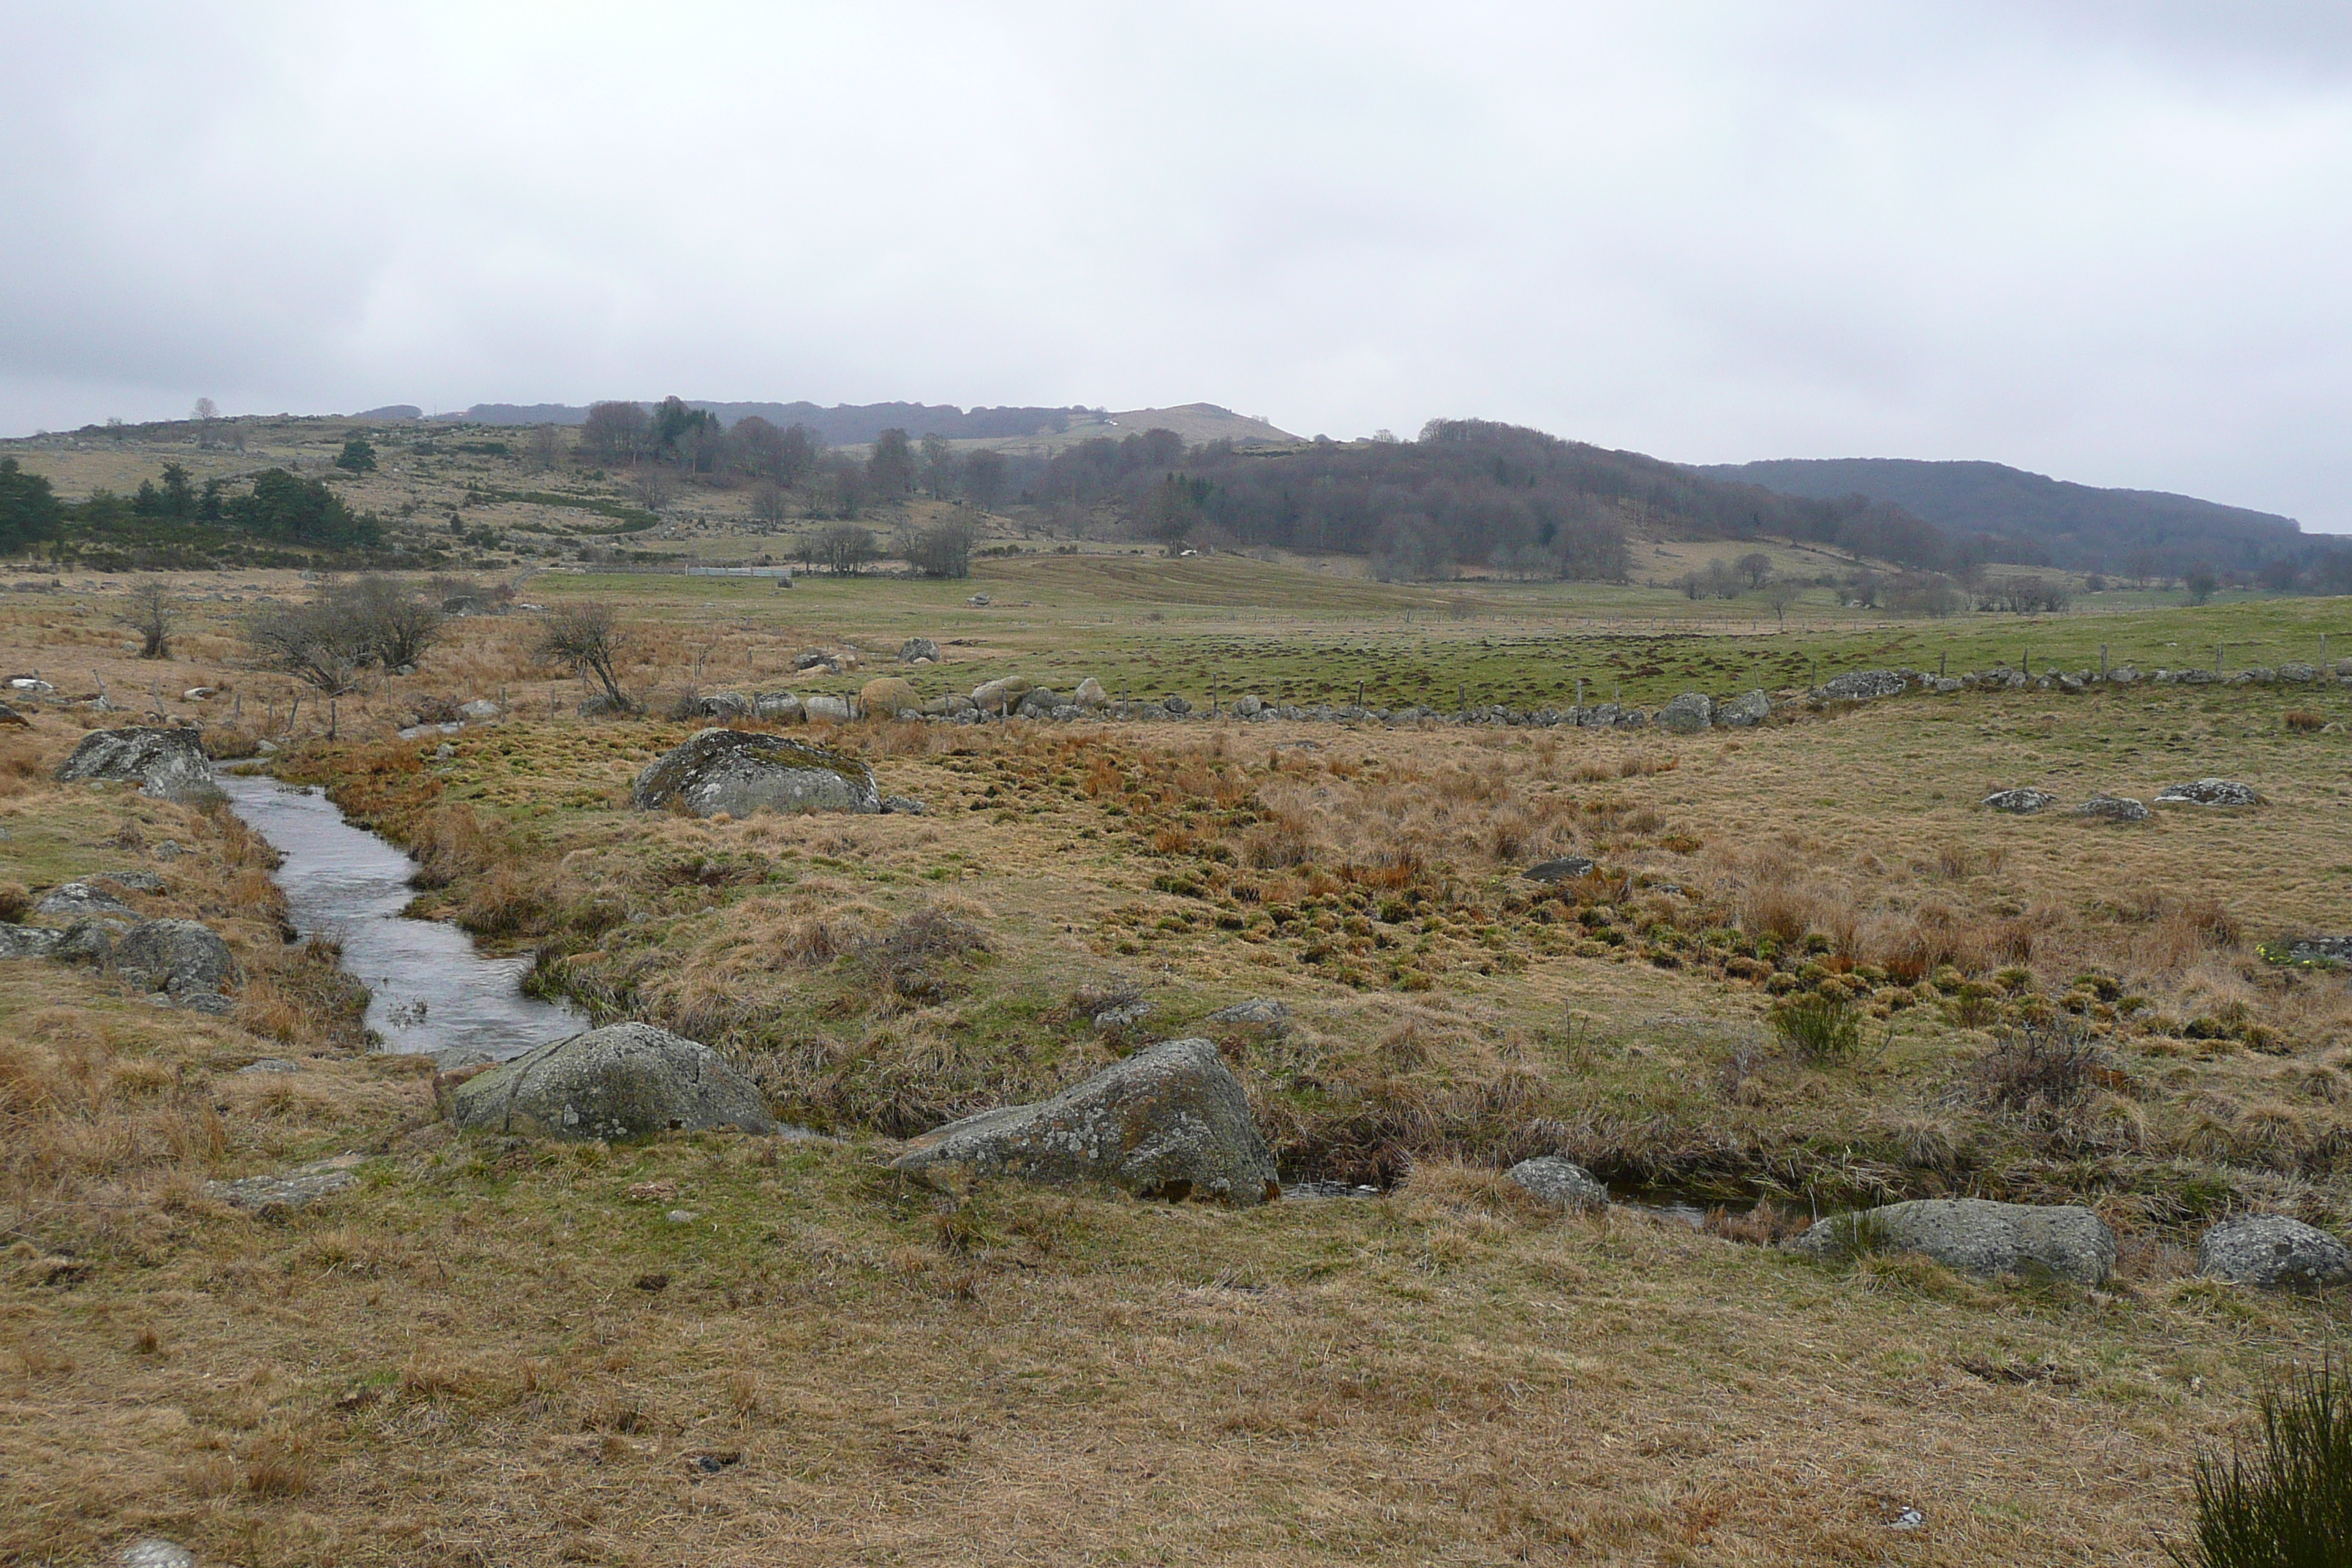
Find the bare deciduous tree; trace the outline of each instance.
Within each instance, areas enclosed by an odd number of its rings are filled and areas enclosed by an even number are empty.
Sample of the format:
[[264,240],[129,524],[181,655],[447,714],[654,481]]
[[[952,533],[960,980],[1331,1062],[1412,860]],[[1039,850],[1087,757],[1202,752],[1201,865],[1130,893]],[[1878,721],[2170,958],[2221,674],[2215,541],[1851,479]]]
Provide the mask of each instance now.
[[331,698],[356,689],[367,659],[367,649],[359,629],[333,601],[324,597],[308,605],[273,605],[261,606],[247,618],[244,632],[249,653],[257,665],[287,674]]
[[754,489],[751,498],[751,511],[754,518],[771,529],[782,524],[789,515],[789,493],[779,484],[772,480],[763,480]]
[[560,427],[551,424],[544,424],[534,427],[526,443],[527,456],[536,469],[542,472],[552,470],[560,463],[565,446]]
[[542,661],[558,665],[583,679],[593,677],[602,687],[603,705],[612,711],[632,712],[638,707],[624,691],[617,679],[617,665],[627,650],[630,637],[606,604],[587,604],[553,610],[545,619],[535,652]]
[[814,542],[814,557],[833,573],[855,574],[862,565],[875,558],[877,552],[876,537],[870,530],[853,523],[840,523],[821,531]]
[[116,618],[118,623],[138,633],[144,641],[139,656],[144,659],[171,659],[171,638],[180,616],[180,603],[163,581],[152,581],[140,584]]
[[631,492],[647,510],[659,511],[676,497],[679,482],[673,469],[657,463],[648,463],[632,470],[629,479]]

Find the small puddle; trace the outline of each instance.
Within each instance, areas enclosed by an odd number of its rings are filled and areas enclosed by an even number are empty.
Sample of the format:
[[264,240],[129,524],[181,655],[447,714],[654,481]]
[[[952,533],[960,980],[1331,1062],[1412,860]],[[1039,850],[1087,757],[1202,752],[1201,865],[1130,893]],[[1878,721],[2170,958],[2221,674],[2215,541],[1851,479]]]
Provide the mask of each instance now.
[[389,1052],[430,1055],[446,1064],[476,1052],[505,1060],[590,1026],[577,1010],[523,995],[520,984],[529,958],[486,959],[457,926],[402,917],[411,899],[413,862],[391,843],[350,824],[320,790],[284,784],[266,775],[224,773],[215,778],[239,816],[284,858],[273,879],[287,896],[290,921],[301,935],[323,934],[342,943],[342,967],[371,990],[366,1023]]

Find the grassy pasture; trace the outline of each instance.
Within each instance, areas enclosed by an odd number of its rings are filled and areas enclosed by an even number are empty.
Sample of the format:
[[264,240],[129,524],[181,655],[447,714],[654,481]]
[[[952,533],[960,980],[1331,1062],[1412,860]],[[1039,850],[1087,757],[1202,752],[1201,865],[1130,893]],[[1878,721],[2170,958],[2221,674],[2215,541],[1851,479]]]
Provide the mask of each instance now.
[[[158,1009],[83,969],[0,963],[0,1560],[76,1564],[158,1532],[218,1561],[258,1563],[1176,1561],[2155,1563],[2180,1522],[2193,1447],[2228,1434],[2266,1369],[2341,1342],[2352,1303],[2252,1295],[2192,1277],[2201,1224],[2242,1205],[2352,1222],[2352,995],[2341,975],[2270,967],[2259,942],[2346,924],[2352,694],[2338,686],[1909,698],[1705,737],[1321,725],[844,727],[829,731],[926,816],[697,821],[627,811],[627,781],[693,723],[582,721],[514,618],[462,621],[417,674],[346,700],[332,743],[306,705],[282,764],[416,850],[419,912],[537,957],[533,983],[711,1040],[831,1144],[717,1137],[583,1150],[451,1137],[419,1061],[364,1054],[329,948],[280,945],[261,851],[228,819],[46,780],[89,718],[53,710],[0,735],[0,880],[36,889],[101,867],[161,870],[150,912],[197,914],[228,932],[251,978],[229,1018]],[[635,689],[855,687],[910,634],[946,645],[927,694],[1004,671],[1184,691],[1463,683],[1544,695],[1586,667],[1642,700],[1791,683],[1790,664],[1988,667],[2030,632],[2037,661],[2165,663],[2221,639],[2230,666],[2313,657],[2343,605],[2298,601],[1906,625],[1804,605],[1773,635],[1678,596],[1502,584],[1401,588],[1255,562],[1017,557],[960,584],[538,575],[522,597],[609,599],[638,626]],[[1394,1183],[1380,1200],[1286,1203],[1246,1214],[1006,1186],[917,1191],[879,1173],[892,1136],[1058,1085],[1245,996],[1282,998],[1292,1026],[1218,1032],[1289,1169]],[[1900,1257],[1824,1268],[1758,1245],[1827,1204],[1958,1192],[2095,1205],[2124,1238],[2108,1289],[1969,1279]],[[163,671],[127,655],[101,590],[0,599],[0,660],[212,721],[287,712],[286,689],[236,663],[228,605],[208,605]],[[1528,1207],[1494,1173],[1540,1147],[1720,1207],[1701,1228],[1630,1210],[1567,1219]],[[2134,794],[2211,773],[2255,783],[2266,805],[2120,826],[1982,812],[1994,786]],[[2096,1043],[2101,1074],[2077,1101],[2012,1105],[1996,1093],[2003,1032],[2070,1022]],[[203,1184],[350,1152],[369,1157],[355,1190],[290,1217],[239,1215]],[[1779,998],[1838,993],[1863,1015],[1868,1048],[1850,1062],[1795,1060],[1766,1026]],[[404,743],[390,731],[420,696],[505,696],[504,721]],[[831,682],[790,674],[800,648],[850,640],[881,658]],[[1533,858],[1577,852],[1604,873],[1550,897],[1517,875]],[[1153,1009],[1132,1033],[1097,1031],[1093,1005],[1132,994]],[[891,943],[919,917],[970,931],[980,945]],[[260,1056],[296,1058],[300,1073],[238,1075]]]

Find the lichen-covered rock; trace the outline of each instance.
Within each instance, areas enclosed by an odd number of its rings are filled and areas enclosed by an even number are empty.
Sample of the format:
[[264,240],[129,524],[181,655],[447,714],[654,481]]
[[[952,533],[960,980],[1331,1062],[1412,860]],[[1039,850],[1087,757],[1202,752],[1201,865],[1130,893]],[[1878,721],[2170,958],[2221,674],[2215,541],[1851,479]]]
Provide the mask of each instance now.
[[1986,797],[1982,804],[1989,809],[2008,814],[2027,815],[2040,812],[2057,803],[2058,797],[2052,793],[2032,787],[2021,787],[2000,791]]
[[198,731],[191,727],[138,727],[90,731],[80,742],[55,775],[61,782],[100,780],[139,783],[149,796],[184,802],[200,802],[218,795],[209,761],[203,750]]
[[1906,689],[1907,682],[1901,672],[1883,669],[1850,672],[1833,677],[1822,687],[1823,696],[1835,699],[1868,700],[1898,694]]
[[1812,1256],[1839,1256],[1859,1251],[1885,1250],[1918,1252],[1959,1271],[1979,1275],[2044,1272],[2090,1285],[2104,1284],[2115,1266],[2117,1248],[2113,1230],[2088,1208],[2074,1205],[2028,1205],[1974,1199],[1913,1200],[1822,1220],[1785,1245]]
[[145,921],[130,931],[116,946],[113,962],[121,973],[149,986],[179,996],[217,995],[235,972],[235,961],[225,941],[202,922],[179,918]]
[[2342,1239],[2291,1217],[2276,1215],[2243,1215],[2226,1219],[2210,1227],[2200,1241],[2199,1273],[2266,1289],[2307,1289],[2352,1284],[2352,1250]]
[[2078,816],[2124,823],[2146,822],[2153,815],[2147,805],[2137,799],[2100,794],[2093,796],[2074,810]]
[[898,651],[898,658],[900,662],[911,664],[922,659],[936,663],[941,659],[940,647],[935,640],[926,637],[917,637],[905,639]]
[[1203,1021],[1212,1024],[1242,1025],[1266,1026],[1280,1026],[1286,1023],[1288,1016],[1285,1005],[1277,999],[1257,998],[1229,1005],[1209,1014]]
[[1251,1119],[1246,1094],[1207,1039],[1182,1039],[1146,1048],[1045,1101],[1000,1109],[949,1124],[914,1142],[895,1167],[916,1174],[948,1166],[1047,1183],[1104,1181],[1140,1196],[1212,1199],[1247,1207],[1280,1195],[1274,1157]]
[[636,777],[631,801],[637,809],[664,809],[677,804],[695,816],[709,816],[723,812],[740,817],[758,811],[876,813],[881,799],[872,770],[860,761],[832,751],[770,734],[715,728],[703,730],[644,769]]
[[365,1162],[362,1155],[344,1154],[289,1170],[281,1173],[251,1176],[230,1181],[213,1181],[206,1184],[206,1195],[254,1213],[268,1215],[299,1209],[350,1187],[354,1183],[356,1168]]
[[22,958],[47,958],[55,956],[65,934],[53,929],[0,922],[0,960]]
[[1769,721],[1771,713],[1770,699],[1765,691],[1759,689],[1749,692],[1729,703],[1718,706],[1714,712],[1714,722],[1720,727],[1752,727]]
[[2206,778],[2190,783],[2168,785],[2154,797],[2158,805],[2190,805],[2218,806],[2246,806],[2259,804],[2260,796],[2252,787],[2242,783],[2216,778]]
[[1100,681],[1095,678],[1089,677],[1081,680],[1075,691],[1074,700],[1078,706],[1090,709],[1101,708],[1108,704],[1109,697]]
[[808,721],[845,722],[853,717],[850,700],[845,697],[819,694],[806,697],[803,703],[804,717]]
[[1573,880],[1591,874],[1595,869],[1595,863],[1590,857],[1570,856],[1547,860],[1528,868],[1522,874],[1528,879],[1549,884]]
[[1686,692],[1671,700],[1658,710],[1655,721],[1660,726],[1676,733],[1693,733],[1709,729],[1713,722],[1714,703],[1706,694],[1696,692]]
[[1562,1157],[1547,1155],[1520,1162],[1505,1173],[1507,1179],[1542,1202],[1562,1208],[1594,1209],[1606,1206],[1609,1197],[1607,1187],[1581,1166]]
[[51,889],[34,905],[34,913],[47,918],[64,921],[100,920],[127,924],[137,921],[136,911],[109,893],[84,881],[69,881]]
[[902,713],[919,714],[922,700],[911,683],[900,678],[886,677],[866,683],[859,692],[860,708],[868,718],[894,718]]
[[621,1024],[551,1042],[465,1080],[448,1092],[447,1119],[459,1129],[537,1135],[564,1139],[639,1140],[672,1131],[732,1128],[760,1134],[776,1128],[757,1089],[742,1074],[708,1047],[646,1024]]
[[804,717],[804,708],[801,697],[789,691],[759,694],[754,700],[755,716],[761,721],[790,723],[801,722]]

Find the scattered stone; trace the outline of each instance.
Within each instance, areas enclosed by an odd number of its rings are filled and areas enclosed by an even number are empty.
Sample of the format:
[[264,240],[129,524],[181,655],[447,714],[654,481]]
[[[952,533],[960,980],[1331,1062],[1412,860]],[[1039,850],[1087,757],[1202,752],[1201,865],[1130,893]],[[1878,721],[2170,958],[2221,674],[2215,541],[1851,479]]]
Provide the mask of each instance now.
[[1097,709],[1108,705],[1109,701],[1108,694],[1098,679],[1089,677],[1083,679],[1076,689],[1074,700],[1078,706],[1090,709]]
[[[2326,966],[2352,966],[2352,937],[2315,936],[2291,939],[2284,944],[2284,962]],[[2263,950],[2266,954],[2275,953],[2277,950],[2267,946]],[[0,927],[0,936],[5,936],[6,928]]]
[[967,1166],[982,1173],[1012,1175],[1052,1184],[1100,1179],[1144,1197],[1213,1199],[1245,1207],[1280,1196],[1274,1157],[1252,1121],[1246,1094],[1207,1039],[1183,1039],[1150,1047],[1041,1103],[1003,1108],[949,1124],[914,1142],[894,1168],[919,1174],[937,1166]]
[[2317,679],[2318,671],[2315,666],[2305,663],[2292,662],[2281,665],[2276,671],[2277,679],[2282,681],[2300,684],[2312,682]]
[[189,1550],[163,1538],[149,1537],[135,1542],[124,1549],[119,1560],[122,1568],[196,1568],[196,1558]]
[[777,1130],[755,1086],[709,1047],[648,1025],[633,1023],[612,1026],[555,1041],[477,1074],[448,1091],[447,1119],[460,1130],[530,1134],[566,1139],[643,1139],[671,1131],[731,1127],[759,1134]]
[[445,762],[453,760],[458,755],[458,749],[453,742],[444,742],[435,746],[435,760]]
[[299,1063],[287,1059],[264,1058],[236,1070],[236,1075],[272,1074],[296,1073],[302,1070]]
[[1151,1012],[1151,1004],[1147,1000],[1139,999],[1120,1005],[1107,1008],[1093,1014],[1092,1024],[1097,1033],[1107,1033],[1127,1027],[1139,1022]]
[[146,893],[157,893],[163,891],[163,880],[156,873],[140,870],[105,871],[92,874],[82,879],[87,882],[107,882],[129,891]]
[[1233,700],[1232,710],[1236,717],[1245,719],[1255,718],[1267,707],[1263,700],[1254,694],[1244,694]]
[[704,695],[694,700],[693,710],[698,716],[730,721],[751,719],[757,717],[757,708],[752,699],[740,692],[729,690]]
[[476,721],[484,721],[499,718],[502,710],[498,703],[488,699],[477,698],[460,705],[457,710],[462,719]]
[[966,602],[969,605],[979,606],[986,606],[992,603],[992,596],[984,593],[977,593],[969,596]]
[[217,689],[212,687],[200,686],[185,689],[183,694],[183,701],[202,701],[209,700],[217,694]]
[[175,839],[166,838],[158,842],[150,852],[154,858],[167,862],[177,859],[187,852]]
[[1286,1023],[1288,1015],[1285,1005],[1277,999],[1259,998],[1238,1003],[1211,1013],[1203,1021],[1212,1024],[1279,1026]]
[[881,798],[878,809],[881,814],[898,815],[927,815],[927,805],[920,798],[899,795],[893,795]]
[[1751,691],[1730,703],[1717,707],[1713,716],[1715,724],[1725,727],[1752,727],[1769,721],[1771,711],[1770,699],[1765,691],[1759,689]]
[[2123,823],[2135,823],[2147,820],[2153,814],[2144,803],[2133,798],[2100,794],[2093,796],[2074,810],[2076,815]]
[[1675,698],[1658,710],[1655,722],[1675,733],[1693,733],[1712,728],[1714,705],[1711,699],[1704,693],[1687,692]]
[[682,1225],[693,1223],[698,1216],[696,1211],[682,1209],[672,1209],[666,1212],[665,1217],[667,1222],[673,1225]]
[[1547,860],[1529,867],[1522,875],[1528,879],[1549,884],[1572,880],[1590,875],[1595,868],[1595,861],[1589,858],[1579,856],[1570,856]]
[[1981,1276],[2040,1270],[2094,1286],[2105,1283],[2115,1265],[2117,1248],[2114,1231],[2088,1208],[2074,1205],[2030,1205],[1966,1198],[1914,1200],[1823,1219],[1784,1245],[1814,1257],[1834,1257],[1877,1249],[1918,1252],[1958,1270]]
[[55,775],[61,782],[106,780],[140,783],[143,793],[152,797],[194,804],[218,796],[209,761],[203,751],[198,731],[191,727],[137,727],[91,731],[86,735]]
[[867,717],[919,717],[922,700],[912,684],[903,679],[889,677],[876,679],[866,684],[859,692],[860,708]]
[[2295,1219],[2279,1215],[2243,1215],[2222,1220],[2206,1232],[2199,1247],[2199,1273],[2271,1289],[2312,1289],[2352,1283],[2352,1248],[2337,1237]]
[[1507,1179],[1545,1203],[1563,1208],[1595,1209],[1605,1206],[1610,1197],[1606,1186],[1581,1166],[1561,1157],[1547,1155],[1523,1161],[1506,1172]]
[[1177,694],[1166,694],[1160,704],[1170,713],[1181,717],[1189,714],[1192,709],[1192,704],[1186,699]]
[[121,940],[114,955],[115,965],[125,976],[179,998],[217,995],[235,972],[235,961],[225,941],[203,922],[184,918],[149,921],[135,927]]
[[139,919],[135,911],[114,897],[83,881],[71,881],[60,885],[42,897],[34,907],[35,914],[63,921],[104,920],[134,922]]
[[811,721],[847,722],[853,716],[849,700],[844,697],[825,695],[813,695],[803,700],[803,706],[805,719]]
[[938,642],[930,638],[918,637],[907,639],[900,647],[898,656],[900,662],[911,664],[922,659],[937,664],[942,657]]
[[356,1181],[355,1170],[366,1158],[352,1152],[298,1167],[277,1175],[257,1175],[236,1180],[207,1182],[206,1194],[239,1208],[265,1215],[303,1208],[321,1199],[349,1188]]
[[879,810],[879,793],[871,769],[856,759],[815,746],[764,733],[715,728],[703,730],[638,773],[632,793],[632,805],[641,810],[667,808],[675,803],[695,816],[709,816],[724,811],[740,818],[764,809],[783,812],[824,811],[870,814]]
[[801,722],[805,716],[802,700],[792,691],[761,694],[755,698],[755,716],[761,721],[792,723]]
[[832,656],[824,650],[807,650],[797,656],[794,661],[794,670],[803,671],[819,668],[837,668]]
[[2215,778],[2205,778],[2191,783],[2168,785],[2154,797],[2158,805],[2184,804],[2214,806],[2245,806],[2259,804],[2261,797],[2252,786],[2241,783]]
[[2059,798],[2052,793],[2032,787],[2022,787],[1999,791],[1984,799],[1983,805],[1994,811],[2020,815],[2028,815],[2040,812],[2056,804]]

